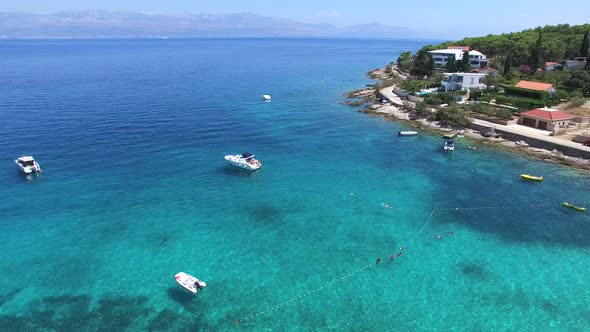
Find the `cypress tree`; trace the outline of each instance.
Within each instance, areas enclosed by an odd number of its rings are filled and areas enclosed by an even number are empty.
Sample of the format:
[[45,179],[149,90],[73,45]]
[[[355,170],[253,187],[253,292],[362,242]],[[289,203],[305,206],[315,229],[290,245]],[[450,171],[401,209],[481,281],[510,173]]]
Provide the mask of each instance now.
[[588,52],[590,44],[589,36],[590,30],[587,30],[584,35],[581,48],[580,51],[580,57],[588,57]]
[[453,73],[457,71],[457,65],[456,60],[454,55],[450,55],[448,59],[447,65],[445,66],[445,70],[448,72]]
[[543,34],[542,30],[539,30],[539,36],[531,53],[530,69],[532,73],[535,73],[536,71],[540,66],[543,62],[543,53],[542,46],[543,38]]
[[460,66],[460,71],[463,72],[467,72],[470,68],[470,60],[468,51],[464,51]]
[[504,64],[503,75],[503,76],[507,77],[510,75],[511,61],[511,54],[509,53],[506,57]]

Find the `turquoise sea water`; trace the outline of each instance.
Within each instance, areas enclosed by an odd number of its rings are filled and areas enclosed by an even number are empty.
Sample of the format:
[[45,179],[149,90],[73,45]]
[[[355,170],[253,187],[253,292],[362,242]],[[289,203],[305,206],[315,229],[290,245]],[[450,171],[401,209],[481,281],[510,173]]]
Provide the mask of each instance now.
[[[0,321],[1,331],[220,331],[232,330],[337,331],[585,331],[590,325],[590,289],[587,276],[590,263],[590,219],[586,214],[561,207],[562,201],[590,202],[590,177],[565,167],[514,155],[485,145],[474,151],[465,148],[473,142],[459,140],[453,155],[442,154],[443,139],[425,133],[415,137],[396,137],[403,125],[364,115],[342,104],[344,92],[367,84],[365,72],[393,60],[403,50],[420,48],[424,41],[236,39],[222,40],[0,41],[3,89],[0,93]],[[247,151],[255,153],[265,166],[254,174],[227,167],[223,155]],[[176,286],[173,275],[181,270],[204,279],[209,286],[195,297]],[[22,154],[34,154],[45,173],[29,179],[16,172],[12,158]],[[545,175],[546,180],[539,184],[520,180],[518,173]],[[414,238],[401,257],[390,263],[389,255]],[[438,210],[425,225],[433,209],[477,207],[495,208]],[[271,103],[261,102],[262,93],[274,96]]]

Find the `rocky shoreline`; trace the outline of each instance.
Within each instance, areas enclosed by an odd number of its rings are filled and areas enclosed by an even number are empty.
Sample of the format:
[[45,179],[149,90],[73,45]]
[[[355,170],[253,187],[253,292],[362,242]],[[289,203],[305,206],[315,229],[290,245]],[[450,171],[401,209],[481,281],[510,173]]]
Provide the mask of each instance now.
[[426,119],[413,119],[411,116],[411,111],[402,105],[396,104],[389,102],[381,102],[380,91],[385,88],[393,89],[394,84],[391,80],[391,72],[405,80],[406,77],[394,70],[383,67],[370,71],[367,75],[371,78],[377,80],[377,84],[372,87],[368,87],[355,90],[347,94],[348,99],[354,99],[354,101],[346,100],[344,104],[355,107],[366,105],[360,112],[383,117],[392,121],[402,122],[417,129],[424,130],[441,135],[457,130],[463,130],[465,137],[483,145],[491,145],[509,151],[532,157],[539,160],[548,161],[570,166],[578,170],[582,170],[586,175],[590,168],[590,160],[586,159],[567,156],[557,150],[551,151],[539,148],[529,147],[527,143],[522,141],[515,142],[501,138],[485,137],[478,131],[468,128],[451,128],[443,126],[436,121],[429,121]]

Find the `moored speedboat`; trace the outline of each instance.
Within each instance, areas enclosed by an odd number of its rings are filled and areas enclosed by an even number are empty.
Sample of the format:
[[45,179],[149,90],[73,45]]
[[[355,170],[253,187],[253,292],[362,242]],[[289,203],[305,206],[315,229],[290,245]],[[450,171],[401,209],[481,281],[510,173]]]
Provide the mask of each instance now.
[[244,169],[248,170],[253,171],[260,169],[262,165],[258,160],[254,159],[254,155],[246,152],[238,155],[227,155],[223,158],[227,161],[232,165]]
[[187,290],[194,294],[196,294],[198,290],[202,289],[206,287],[206,283],[189,274],[182,272],[180,272],[175,275],[175,279],[178,284]]
[[443,147],[443,148],[445,152],[450,151],[454,151],[455,147],[454,146],[454,141],[450,139],[446,141]]
[[524,179],[535,181],[543,181],[543,176],[536,176],[525,174],[521,174],[521,177]]
[[25,174],[38,173],[42,172],[40,165],[36,162],[32,156],[23,156],[16,159],[15,162],[18,168]]
[[414,131],[399,131],[398,134],[398,136],[414,136],[418,134],[418,132]]
[[271,96],[269,95],[264,95],[262,96],[264,101],[269,101],[271,100]]

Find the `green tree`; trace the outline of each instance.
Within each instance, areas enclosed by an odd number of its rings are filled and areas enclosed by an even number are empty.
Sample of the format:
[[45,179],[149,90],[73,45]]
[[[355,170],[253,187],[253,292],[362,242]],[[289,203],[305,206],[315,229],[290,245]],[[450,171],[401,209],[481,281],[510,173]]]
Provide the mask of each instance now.
[[425,118],[431,115],[428,105],[424,102],[421,101],[417,102],[414,109],[414,113],[417,117],[421,118]]
[[398,57],[397,62],[398,68],[402,71],[407,72],[411,70],[412,69],[412,65],[411,52],[407,51],[409,52],[404,52]]
[[586,30],[586,31],[584,34],[581,46],[580,53],[580,57],[587,57],[589,56],[588,52],[590,44],[589,36],[590,30]]
[[486,86],[486,91],[489,91],[490,87],[496,85],[498,81],[498,79],[496,75],[492,73],[488,73],[483,77],[483,81]]
[[590,72],[583,70],[577,70],[572,72],[571,77],[564,83],[569,89],[581,91],[583,95],[587,97],[590,96]]
[[431,54],[429,53],[427,48],[423,48],[418,51],[414,57],[413,61],[414,65],[410,73],[413,75],[418,77],[431,76],[434,70],[434,60]]
[[448,72],[453,73],[457,71],[457,65],[456,60],[454,55],[450,55],[452,56],[449,56],[448,61],[445,67],[445,70]]
[[459,65],[458,66],[459,71],[463,72],[467,72],[471,68],[469,55],[468,51],[465,51],[462,56],[462,58]]

